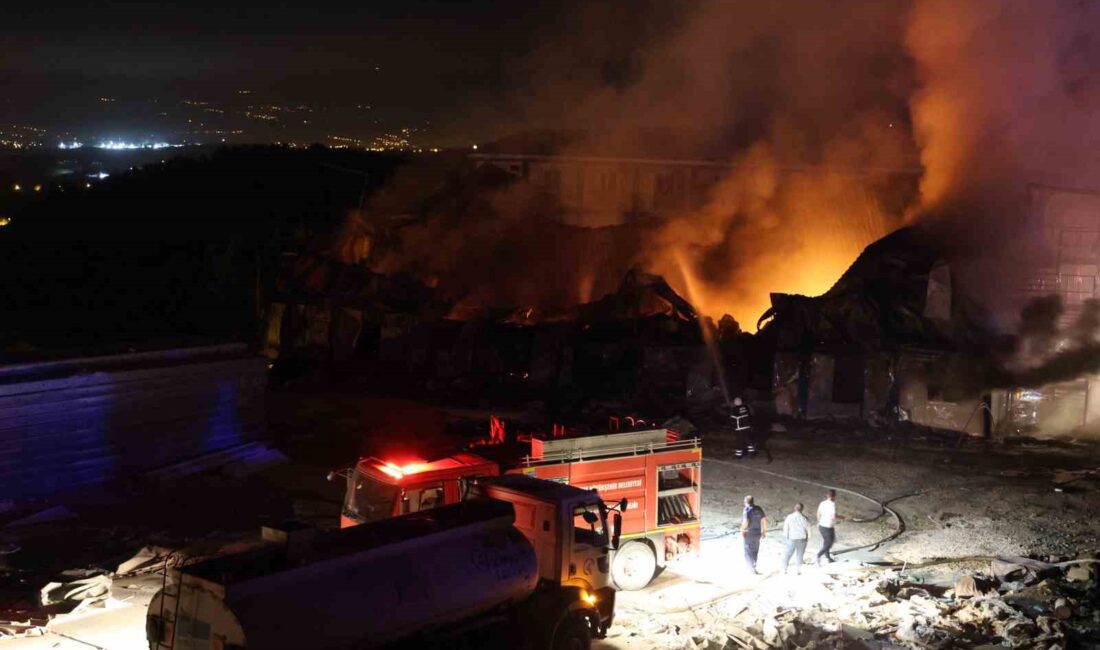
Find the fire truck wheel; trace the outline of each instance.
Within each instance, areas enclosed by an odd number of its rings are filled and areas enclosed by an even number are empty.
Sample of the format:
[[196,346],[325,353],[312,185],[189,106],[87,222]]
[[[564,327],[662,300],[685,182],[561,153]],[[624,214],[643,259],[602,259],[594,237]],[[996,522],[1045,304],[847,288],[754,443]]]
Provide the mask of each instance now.
[[553,643],[553,650],[591,650],[591,632],[587,621],[579,616],[571,616],[562,622],[555,635]]
[[656,557],[651,547],[643,542],[633,541],[627,543],[615,553],[612,563],[611,570],[612,577],[616,585],[620,590],[629,591],[642,589],[647,586],[654,576],[657,565]]

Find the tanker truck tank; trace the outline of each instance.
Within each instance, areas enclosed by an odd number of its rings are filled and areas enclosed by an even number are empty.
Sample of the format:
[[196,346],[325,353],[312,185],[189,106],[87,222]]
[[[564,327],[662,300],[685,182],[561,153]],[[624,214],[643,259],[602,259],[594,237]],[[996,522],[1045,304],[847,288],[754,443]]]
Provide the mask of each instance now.
[[455,624],[530,597],[539,580],[539,565],[533,545],[513,525],[513,504],[494,499],[461,503],[362,526],[313,535],[311,531],[265,530],[265,538],[277,540],[253,551],[222,557],[173,571],[173,580],[153,599],[148,610],[147,629],[151,650],[195,648],[247,648],[251,650],[314,648],[376,648],[428,630]]

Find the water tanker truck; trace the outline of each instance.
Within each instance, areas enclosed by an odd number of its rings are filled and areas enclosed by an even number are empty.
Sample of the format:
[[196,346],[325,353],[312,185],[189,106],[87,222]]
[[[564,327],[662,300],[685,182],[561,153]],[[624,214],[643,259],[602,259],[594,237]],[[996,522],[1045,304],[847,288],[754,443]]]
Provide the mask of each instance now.
[[615,597],[609,578],[609,549],[617,543],[620,517],[616,512],[611,535],[607,523],[608,510],[598,492],[519,475],[479,479],[472,485],[470,498],[459,503],[321,534],[305,527],[264,528],[264,543],[254,549],[170,570],[163,589],[151,600],[147,615],[147,636],[151,650],[261,650],[315,648],[377,648],[446,638],[461,631],[499,623],[512,635],[505,646],[549,650],[589,648],[592,637],[603,637],[613,620]]
[[601,435],[575,435],[546,438],[532,437],[527,446],[488,445],[424,462],[407,463],[368,457],[359,459],[354,466],[329,475],[346,477],[346,495],[340,523],[346,527],[457,502],[463,498],[466,483],[472,478],[505,474],[522,474],[599,491],[608,500],[628,502],[623,512],[623,545],[611,557],[611,572],[614,583],[620,590],[635,590],[647,587],[659,568],[682,553],[697,553],[700,544],[702,447],[699,438],[683,437],[677,432],[666,428],[619,430],[617,420],[609,433]]

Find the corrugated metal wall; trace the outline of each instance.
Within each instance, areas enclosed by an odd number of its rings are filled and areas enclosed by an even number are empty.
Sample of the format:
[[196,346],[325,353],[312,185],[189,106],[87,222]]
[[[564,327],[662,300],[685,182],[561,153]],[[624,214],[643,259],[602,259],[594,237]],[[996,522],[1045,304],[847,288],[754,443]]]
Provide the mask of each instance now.
[[261,438],[264,431],[265,360],[246,355],[243,346],[223,346],[74,360],[0,368],[0,499],[15,500],[43,497],[79,485],[104,481]]

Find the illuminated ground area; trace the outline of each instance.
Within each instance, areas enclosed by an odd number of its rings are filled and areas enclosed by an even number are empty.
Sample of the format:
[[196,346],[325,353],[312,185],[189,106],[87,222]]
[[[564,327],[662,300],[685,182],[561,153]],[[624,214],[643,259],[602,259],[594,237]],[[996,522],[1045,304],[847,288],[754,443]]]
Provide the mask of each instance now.
[[[950,588],[960,576],[990,571],[990,560],[967,557],[1030,554],[1049,559],[1073,558],[1100,548],[1100,502],[1093,483],[1073,483],[1055,490],[1055,469],[1096,465],[1095,449],[1070,450],[1034,445],[990,449],[970,440],[957,449],[955,439],[934,437],[886,441],[883,432],[861,432],[880,436],[877,445],[842,427],[808,428],[775,436],[771,445],[775,460],[729,461],[728,444],[721,435],[709,437],[704,468],[704,543],[701,556],[673,564],[647,591],[621,594],[617,630],[598,647],[635,649],[749,647],[760,642],[776,647],[878,647],[940,647],[905,627],[923,622],[932,636],[937,624],[947,630],[969,616],[981,618],[968,606],[955,613],[941,601],[915,599],[892,601],[875,589],[884,582],[925,582]],[[843,549],[875,543],[898,529],[896,521],[873,504],[841,493],[837,511],[851,519],[874,519],[867,523],[838,522],[838,562],[825,569],[809,566],[799,575],[779,575],[782,547],[781,535],[770,534],[761,546],[759,578],[746,572],[736,528],[741,497],[751,493],[775,523],[799,500],[812,512],[823,490],[775,474],[854,490],[886,503],[903,519],[905,532],[882,546],[845,553]],[[949,558],[960,560],[919,569],[891,570],[870,567],[867,563],[922,563]],[[1088,610],[1077,624],[1094,633],[1097,623]],[[813,535],[806,554],[810,562],[820,545],[820,536]],[[816,645],[798,646],[815,632],[824,638]],[[1020,634],[1042,634],[1042,629],[1018,627]],[[790,637],[797,621],[801,639]]]
[[[709,647],[735,630],[749,629],[760,638],[777,631],[794,615],[812,615],[815,627],[833,631],[846,624],[858,630],[879,630],[865,611],[896,610],[902,605],[875,601],[874,585],[886,572],[860,570],[859,563],[871,561],[920,562],[931,559],[1023,554],[1069,557],[1100,548],[1100,499],[1094,483],[1083,480],[1055,490],[1055,470],[1097,468],[1100,458],[1094,447],[1027,444],[986,447],[972,440],[957,448],[957,438],[830,425],[805,425],[771,436],[772,464],[761,458],[736,462],[726,434],[704,432],[704,542],[701,555],[672,564],[646,591],[620,594],[618,619],[609,638],[596,644],[600,649]],[[273,430],[285,439],[294,462],[245,480],[210,475],[132,497],[131,502],[73,505],[77,519],[0,532],[0,542],[21,544],[20,552],[6,556],[10,566],[47,565],[53,569],[99,565],[109,568],[147,543],[210,548],[254,537],[261,518],[293,516],[322,525],[335,525],[341,487],[324,482],[323,473],[356,447],[366,419],[373,432],[391,427],[388,417],[425,431],[440,425],[442,413],[408,403],[380,405],[350,399],[303,402],[291,407],[300,420],[276,422]],[[743,569],[737,529],[743,495],[753,493],[774,527],[798,500],[814,511],[823,490],[785,477],[846,488],[889,503],[905,522],[905,532],[877,549],[844,554],[828,572],[808,567],[803,576],[776,577],[782,547],[779,535],[769,535],[761,550],[761,578],[751,578]],[[0,640],[0,648],[142,648],[145,607],[158,585],[146,578],[116,582],[108,609],[51,624],[43,637]],[[837,510],[847,518],[874,519],[867,523],[839,522],[837,549],[872,543],[892,534],[897,523],[873,504],[842,493]],[[961,573],[988,570],[988,560],[907,572],[906,577],[952,582]],[[43,574],[23,573],[31,584],[45,583]],[[817,551],[820,540],[816,534],[809,544],[808,559]],[[771,617],[772,630],[758,628]],[[303,447],[293,439],[316,441]]]

